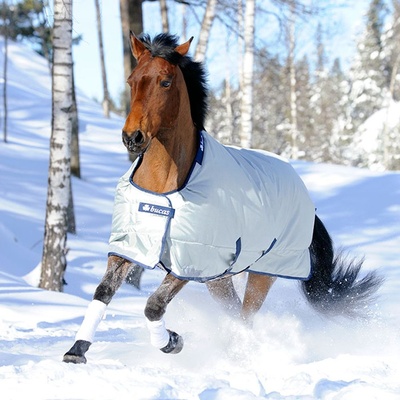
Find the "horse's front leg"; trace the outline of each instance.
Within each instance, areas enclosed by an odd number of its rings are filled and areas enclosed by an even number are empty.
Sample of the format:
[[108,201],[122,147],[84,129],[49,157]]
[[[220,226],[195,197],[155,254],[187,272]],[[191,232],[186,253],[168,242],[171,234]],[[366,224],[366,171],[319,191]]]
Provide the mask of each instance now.
[[132,265],[130,262],[117,256],[109,256],[107,268],[106,272],[101,282],[96,289],[92,302],[88,306],[84,319],[76,335],[74,344],[70,350],[64,355],[63,361],[69,363],[86,363],[85,353],[87,352],[94,339],[95,332],[100,322],[104,315],[107,305],[111,302],[112,298],[126,277],[129,269]]
[[183,344],[183,339],[175,332],[166,329],[163,317],[166,311],[167,306],[175,296],[183,287],[188,282],[177,278],[170,274],[167,274],[159,287],[148,299],[144,312],[147,320],[147,324],[150,334],[151,344],[165,353],[169,353],[173,354],[178,353],[182,350]]

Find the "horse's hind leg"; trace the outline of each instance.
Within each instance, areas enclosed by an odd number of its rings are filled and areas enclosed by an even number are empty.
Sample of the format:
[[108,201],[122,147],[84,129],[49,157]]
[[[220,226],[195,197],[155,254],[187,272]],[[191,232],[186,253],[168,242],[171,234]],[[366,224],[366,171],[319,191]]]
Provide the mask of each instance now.
[[222,307],[228,314],[235,317],[239,316],[241,311],[242,305],[241,301],[237,293],[233,283],[232,276],[227,277],[205,282],[211,295]]
[[96,290],[92,301],[89,305],[86,312],[85,317],[76,335],[74,344],[70,350],[64,355],[63,361],[69,363],[86,363],[85,353],[86,353],[93,341],[95,332],[105,312],[107,306],[118,289],[124,280],[132,264],[126,260],[116,256],[109,256],[108,261],[107,270],[101,282],[98,286]]
[[147,320],[147,324],[150,332],[151,344],[165,353],[178,353],[182,350],[183,344],[183,338],[176,333],[165,328],[165,323],[163,319],[167,306],[179,291],[184,287],[187,282],[177,278],[170,274],[167,274],[163,281],[156,291],[148,298],[144,312]]
[[245,323],[251,326],[253,322],[254,315],[261,307],[272,285],[275,281],[276,277],[248,272],[248,279],[244,296],[242,309],[241,316]]

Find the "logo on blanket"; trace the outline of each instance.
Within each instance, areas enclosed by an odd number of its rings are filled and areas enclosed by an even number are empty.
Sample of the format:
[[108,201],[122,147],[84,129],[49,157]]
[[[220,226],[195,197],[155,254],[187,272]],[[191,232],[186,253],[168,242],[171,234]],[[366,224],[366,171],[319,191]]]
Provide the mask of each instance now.
[[140,203],[139,206],[139,211],[162,216],[173,218],[175,210],[173,208],[161,206],[153,204],[147,203]]

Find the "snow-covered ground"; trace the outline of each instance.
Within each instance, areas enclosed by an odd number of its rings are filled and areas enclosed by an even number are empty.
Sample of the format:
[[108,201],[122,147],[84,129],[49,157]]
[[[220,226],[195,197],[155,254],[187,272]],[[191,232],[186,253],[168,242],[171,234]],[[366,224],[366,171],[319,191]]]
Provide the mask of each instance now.
[[[370,307],[371,320],[327,319],[315,313],[301,296],[297,282],[281,279],[277,281],[256,320],[254,330],[250,332],[224,315],[210,298],[203,284],[189,283],[170,305],[166,317],[167,325],[183,335],[186,345],[179,355],[166,355],[151,346],[143,314],[144,304],[163,276],[160,271],[145,271],[141,292],[125,284],[116,295],[96,335],[96,341],[88,351],[86,366],[61,363],[62,356],[70,347],[95,288],[105,269],[114,191],[117,180],[130,166],[119,135],[124,121],[115,116],[108,120],[102,117],[101,107],[79,93],[80,136],[82,180],[74,179],[73,186],[78,234],[68,238],[69,249],[65,293],[46,292],[37,288],[42,248],[48,170],[51,101],[49,69],[45,61],[25,47],[11,43],[9,50],[9,142],[0,144],[0,399],[199,399],[204,400],[237,399],[400,399],[400,174],[375,172],[338,166],[299,162],[293,163],[309,188],[319,213],[338,245],[343,246],[356,256],[365,256],[365,271],[378,268],[386,280],[375,303]],[[237,282],[239,289],[243,284],[239,276]]]

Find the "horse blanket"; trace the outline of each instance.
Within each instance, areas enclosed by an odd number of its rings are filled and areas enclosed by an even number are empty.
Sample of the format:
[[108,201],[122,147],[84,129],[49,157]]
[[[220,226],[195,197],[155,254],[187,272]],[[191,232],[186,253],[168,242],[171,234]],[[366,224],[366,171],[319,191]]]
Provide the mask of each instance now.
[[199,147],[189,175],[184,185],[177,191],[161,194],[148,191],[133,183],[133,176],[141,161],[140,156],[120,179],[116,189],[109,253],[122,257],[138,265],[149,268],[160,267],[180,278],[201,281],[213,279],[228,274],[235,274],[245,270],[277,276],[301,279],[308,279],[311,268],[309,248],[312,238],[315,214],[315,209],[303,182],[288,162],[273,154],[264,151],[243,149],[222,145],[203,130],[199,135]]

